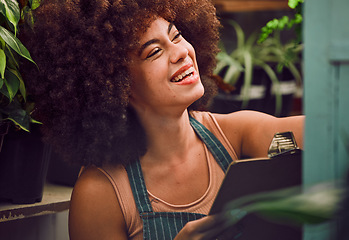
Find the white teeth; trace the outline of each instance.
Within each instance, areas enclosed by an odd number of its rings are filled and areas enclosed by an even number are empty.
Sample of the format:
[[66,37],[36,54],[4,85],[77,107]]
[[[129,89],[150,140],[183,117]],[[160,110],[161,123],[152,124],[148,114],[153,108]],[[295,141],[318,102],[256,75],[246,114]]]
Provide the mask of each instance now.
[[176,77],[174,78],[174,82],[177,82],[184,78],[186,76],[194,72],[194,67],[190,67],[190,68],[186,70],[186,71],[181,74],[180,74]]

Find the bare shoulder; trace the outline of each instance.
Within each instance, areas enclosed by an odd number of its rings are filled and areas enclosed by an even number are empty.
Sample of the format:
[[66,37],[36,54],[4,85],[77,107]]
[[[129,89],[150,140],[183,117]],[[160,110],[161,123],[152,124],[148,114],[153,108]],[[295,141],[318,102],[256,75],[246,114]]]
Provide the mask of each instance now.
[[239,156],[243,155],[251,157],[265,157],[267,154],[267,150],[272,139],[275,133],[278,132],[292,131],[293,132],[300,147],[303,147],[303,138],[304,116],[298,116],[279,118],[259,112],[246,110],[244,111],[240,111],[228,114],[214,114],[215,117],[222,130],[226,135],[228,139],[235,148],[238,153],[239,151]]
[[116,239],[116,235],[118,239],[127,239],[126,232],[125,221],[114,190],[107,177],[95,167],[90,167],[85,169],[75,185],[72,196],[69,214],[69,234],[71,240],[77,240],[82,239],[86,240],[91,239]]
[[261,121],[272,121],[276,119],[278,119],[277,118],[271,115],[265,114],[260,112],[247,110],[241,110],[243,111],[239,111],[227,114],[213,114],[219,123],[220,125],[221,123],[223,127],[233,127],[232,124],[233,122],[235,126],[240,125],[237,127],[241,128],[244,125],[248,125],[252,123],[257,123]]

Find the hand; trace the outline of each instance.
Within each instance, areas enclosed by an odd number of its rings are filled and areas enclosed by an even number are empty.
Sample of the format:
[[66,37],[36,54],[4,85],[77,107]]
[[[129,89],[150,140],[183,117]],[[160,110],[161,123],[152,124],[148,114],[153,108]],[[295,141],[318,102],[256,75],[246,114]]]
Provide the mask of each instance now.
[[215,215],[211,216],[204,217],[198,220],[188,222],[178,234],[174,240],[183,240],[181,239],[190,240],[205,240],[205,239],[209,240],[216,239],[220,240],[229,239],[233,239],[237,234],[236,230],[232,228],[231,222],[227,218],[222,215]]

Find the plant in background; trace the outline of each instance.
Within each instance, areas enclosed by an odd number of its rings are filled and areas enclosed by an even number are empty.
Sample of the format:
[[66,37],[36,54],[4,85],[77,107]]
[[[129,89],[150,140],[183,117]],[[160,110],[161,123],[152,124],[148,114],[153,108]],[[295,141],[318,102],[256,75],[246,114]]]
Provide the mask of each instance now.
[[237,82],[240,77],[243,74],[244,83],[241,92],[242,98],[243,100],[242,107],[246,107],[249,99],[249,93],[252,82],[252,76],[254,68],[258,66],[266,72],[270,79],[273,83],[277,83],[278,81],[277,77],[274,71],[260,56],[260,47],[256,44],[257,38],[257,34],[252,34],[246,39],[244,31],[238,23],[232,20],[229,20],[228,23],[234,27],[236,34],[237,40],[237,44],[235,49],[229,54],[221,41],[220,46],[221,51],[217,55],[217,65],[213,73],[219,75],[219,74],[225,72],[223,78],[224,82],[234,86]]
[[301,75],[295,65],[296,63],[300,61],[299,54],[302,48],[300,45],[290,44],[282,44],[278,34],[261,43],[256,42],[258,37],[256,33],[252,34],[247,38],[245,37],[245,33],[238,23],[230,19],[228,22],[235,29],[237,40],[236,48],[229,54],[221,41],[220,46],[221,51],[217,55],[217,65],[214,71],[214,74],[221,75],[223,79],[223,82],[234,86],[240,77],[243,77],[243,82],[241,91],[242,103],[242,108],[246,107],[248,103],[250,95],[250,91],[252,83],[253,72],[256,68],[263,69],[271,82],[275,89],[276,107],[275,115],[279,115],[282,107],[282,98],[280,90],[280,84],[278,76],[279,71],[282,71],[282,67],[287,67],[299,83],[301,79]]
[[[261,32],[259,38],[257,42],[267,47],[267,49],[274,46],[275,51],[277,48],[277,51],[271,52],[271,62],[277,62],[277,71],[282,72],[284,67],[288,68],[288,69],[293,75],[297,81],[298,86],[301,86],[301,77],[300,70],[296,67],[295,63],[300,63],[299,55],[303,49],[302,40],[302,23],[303,19],[302,14],[302,7],[305,0],[288,0],[288,6],[295,11],[293,19],[287,16],[283,16],[282,18],[270,20],[265,26],[261,28]],[[297,37],[292,42],[288,43],[282,47],[279,43],[280,43],[280,32],[286,29],[290,29],[294,27],[295,32]],[[276,57],[276,61],[272,59]],[[281,103],[276,102],[277,105]]]
[[30,123],[39,123],[30,117],[31,113],[33,110],[33,103],[27,100],[27,94],[25,84],[20,73],[19,66],[19,58],[23,58],[35,64],[28,51],[16,36],[18,32],[18,26],[20,21],[27,22],[31,27],[34,23],[31,11],[38,7],[41,2],[37,0],[21,1],[22,10],[20,10],[19,3],[15,0],[0,0],[0,82],[0,124],[11,122],[17,127],[28,132],[30,129]]
[[294,42],[282,43],[280,37],[280,31],[275,31],[273,36],[269,36],[266,40],[259,44],[261,48],[260,53],[261,58],[263,58],[263,61],[267,62],[276,66],[276,72],[281,73],[285,67],[290,71],[299,86],[302,81],[302,77],[300,72],[296,65],[301,62],[300,56],[303,49],[303,44],[297,44]]
[[264,27],[262,27],[260,36],[258,42],[260,43],[266,40],[273,32],[278,31],[284,30],[285,28],[290,29],[295,26],[296,26],[296,30],[298,37],[296,42],[298,43],[301,42],[301,31],[300,24],[301,24],[303,20],[302,13],[302,4],[305,0],[289,0],[288,5],[290,8],[295,10],[294,18],[290,19],[287,15],[282,17],[283,18],[270,20]]

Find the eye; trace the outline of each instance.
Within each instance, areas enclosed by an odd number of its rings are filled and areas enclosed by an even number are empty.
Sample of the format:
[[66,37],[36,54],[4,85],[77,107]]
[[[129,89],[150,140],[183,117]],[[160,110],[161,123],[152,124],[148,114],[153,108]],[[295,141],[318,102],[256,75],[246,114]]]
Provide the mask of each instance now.
[[155,55],[161,51],[161,49],[157,47],[158,48],[153,49],[147,56],[146,58],[148,58],[146,59],[150,58]]
[[176,34],[172,40],[172,42],[176,40],[179,40],[182,36],[181,32],[179,31],[177,31]]

